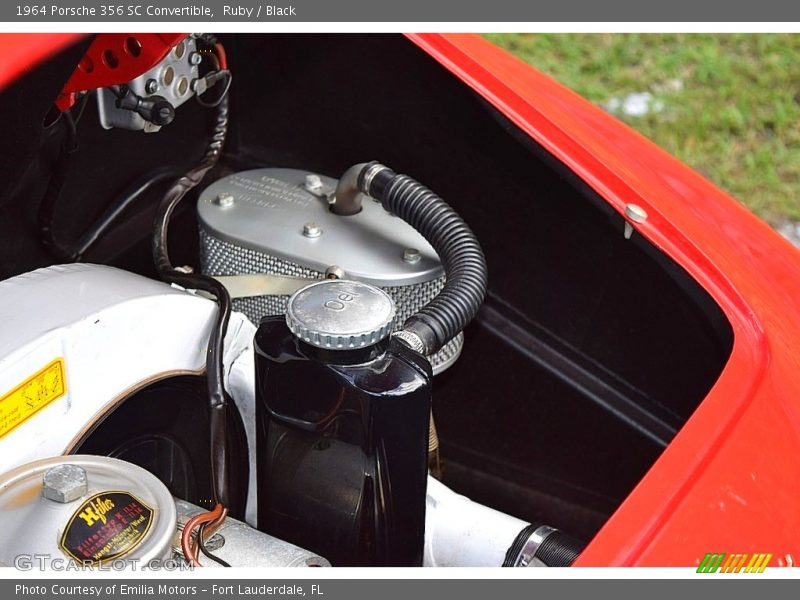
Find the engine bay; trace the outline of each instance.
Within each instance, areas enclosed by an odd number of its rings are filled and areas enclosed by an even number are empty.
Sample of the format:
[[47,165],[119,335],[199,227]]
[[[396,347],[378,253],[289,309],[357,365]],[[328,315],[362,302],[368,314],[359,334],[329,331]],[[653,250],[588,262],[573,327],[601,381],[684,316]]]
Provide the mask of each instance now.
[[[0,535],[0,563],[11,565],[18,554],[46,551],[94,564],[117,559],[176,560],[197,566],[569,566],[633,489],[707,394],[727,362],[733,342],[730,324],[706,290],[640,234],[591,188],[466,85],[406,38],[388,35],[161,34],[166,54],[128,80],[73,92],[68,84],[93,55],[112,71],[108,44],[120,44],[115,58],[147,56],[151,39],[99,34],[54,55],[2,93],[0,102],[13,118],[1,143],[0,209],[0,410],[0,510],[14,512],[17,527]],[[123,525],[100,533],[107,545],[86,545],[106,508]],[[28,531],[25,525],[40,505],[59,507],[42,530]]]

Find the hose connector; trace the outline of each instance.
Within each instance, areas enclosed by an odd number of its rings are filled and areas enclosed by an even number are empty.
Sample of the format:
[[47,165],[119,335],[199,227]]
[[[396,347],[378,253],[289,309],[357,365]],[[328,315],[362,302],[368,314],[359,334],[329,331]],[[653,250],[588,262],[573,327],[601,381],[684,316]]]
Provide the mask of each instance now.
[[334,200],[329,209],[337,215],[346,216],[350,216],[359,213],[362,208],[362,193],[359,187],[359,178],[367,163],[360,163],[349,168],[340,178],[335,191]]
[[425,350],[425,346],[420,337],[410,331],[400,330],[393,333],[391,337],[400,341],[406,346],[418,353],[424,354]]

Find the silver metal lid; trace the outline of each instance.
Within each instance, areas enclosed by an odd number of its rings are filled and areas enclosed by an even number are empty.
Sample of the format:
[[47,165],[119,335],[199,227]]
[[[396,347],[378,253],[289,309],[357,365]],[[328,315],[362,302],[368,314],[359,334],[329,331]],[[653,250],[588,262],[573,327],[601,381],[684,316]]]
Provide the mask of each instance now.
[[214,182],[201,193],[198,205],[198,217],[203,230],[224,241],[323,273],[330,265],[339,265],[351,278],[381,287],[413,285],[434,280],[444,275],[443,268],[436,253],[424,237],[401,219],[386,212],[381,205],[371,200],[363,202],[362,211],[353,216],[339,216],[330,211],[329,203],[338,180],[304,170],[276,168],[267,168],[241,172],[224,177]]
[[312,284],[294,293],[289,300],[286,315],[286,321],[289,328],[297,337],[316,347],[340,350],[363,348],[373,345],[385,338],[392,331],[396,310],[395,303],[387,293],[377,287],[361,282],[341,280],[327,280]]
[[[109,457],[82,455],[53,457],[22,465],[0,476],[0,512],[4,517],[4,525],[0,530],[0,563],[13,564],[17,555],[43,555],[51,559],[60,556],[93,563],[121,559],[146,563],[152,560],[162,560],[171,557],[171,541],[177,526],[177,516],[174,501],[167,487],[152,474],[133,464]],[[75,539],[86,541],[83,556],[75,554]],[[125,523],[119,516],[123,511],[130,522]],[[113,520],[115,527],[103,528]]]

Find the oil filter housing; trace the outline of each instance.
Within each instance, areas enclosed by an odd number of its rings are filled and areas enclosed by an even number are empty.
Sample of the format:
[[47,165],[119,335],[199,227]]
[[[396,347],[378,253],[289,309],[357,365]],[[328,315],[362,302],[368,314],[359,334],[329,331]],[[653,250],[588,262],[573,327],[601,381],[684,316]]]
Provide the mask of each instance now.
[[423,558],[427,472],[428,432],[432,373],[428,361],[396,339],[387,339],[395,314],[394,301],[380,289],[361,282],[326,280],[301,289],[291,297],[286,315],[263,318],[255,338],[259,529],[327,557],[334,566],[421,566]]
[[[30,565],[32,559],[46,567],[61,568],[56,560],[69,560],[80,566],[112,565],[119,566],[135,564],[149,569],[172,568],[184,560],[180,540],[182,530],[188,520],[206,510],[174,497],[160,480],[146,470],[125,461],[102,456],[74,455],[50,458],[23,465],[0,476],[0,510],[6,518],[0,533],[0,566]],[[256,530],[245,523],[228,517],[207,541],[206,546],[218,557],[235,566],[254,567],[327,567],[331,564],[324,558],[299,547]],[[202,566],[217,566],[213,561],[202,559]]]
[[[388,213],[377,202],[365,201],[358,215],[338,216],[328,209],[338,180],[305,170],[278,168],[263,168],[229,175],[208,186],[200,195],[198,213],[202,269],[205,274],[216,276],[263,273],[323,280],[327,269],[334,266],[344,270],[344,278],[371,284],[381,288],[393,298],[397,307],[396,329],[438,294],[445,282],[443,267],[435,252],[424,238],[404,221]],[[286,310],[288,295],[266,295],[233,299],[234,309],[243,312],[256,324],[266,315],[283,315]],[[441,372],[457,359],[464,343],[461,332],[429,359],[435,373]]]
[[121,560],[149,564],[169,559],[172,554],[172,542],[177,524],[176,506],[166,486],[154,476],[140,467],[113,458],[83,455],[42,459],[19,467],[0,477],[0,511],[4,516],[4,525],[0,532],[0,563],[13,566],[17,557],[37,555],[70,559],[77,563],[93,565]]

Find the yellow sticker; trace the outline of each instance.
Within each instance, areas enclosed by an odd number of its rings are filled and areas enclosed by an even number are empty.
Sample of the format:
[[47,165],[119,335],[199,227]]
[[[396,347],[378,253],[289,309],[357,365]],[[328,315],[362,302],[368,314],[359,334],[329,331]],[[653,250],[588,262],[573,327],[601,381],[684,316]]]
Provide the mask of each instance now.
[[62,358],[58,358],[20,384],[15,388],[0,398],[0,438],[9,432],[46,405],[67,393],[64,371],[64,362]]

